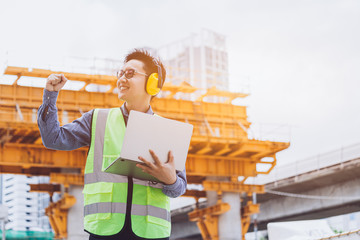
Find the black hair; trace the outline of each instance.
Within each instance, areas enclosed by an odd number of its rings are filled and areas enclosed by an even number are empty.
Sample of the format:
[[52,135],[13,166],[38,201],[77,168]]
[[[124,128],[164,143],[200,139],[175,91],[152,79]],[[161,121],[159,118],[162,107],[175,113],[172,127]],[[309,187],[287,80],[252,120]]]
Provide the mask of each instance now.
[[160,59],[153,56],[147,50],[143,49],[133,49],[130,53],[125,56],[124,63],[126,63],[131,60],[137,60],[141,61],[144,65],[144,71],[145,69],[147,75],[149,76],[153,73],[157,73],[160,75],[158,71],[158,66],[160,66],[161,72],[162,81],[160,88],[162,88],[166,78],[166,71],[164,66]]

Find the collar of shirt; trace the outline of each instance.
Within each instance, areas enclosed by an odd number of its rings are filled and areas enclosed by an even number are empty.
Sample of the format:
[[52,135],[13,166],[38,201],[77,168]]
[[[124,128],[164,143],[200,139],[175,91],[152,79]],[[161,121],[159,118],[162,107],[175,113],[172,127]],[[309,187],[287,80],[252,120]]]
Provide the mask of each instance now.
[[[125,122],[126,125],[127,123],[127,119],[128,121],[129,114],[125,106],[125,102],[120,108],[122,112]],[[154,113],[150,104],[148,111],[147,110],[146,114],[150,114],[153,115]]]

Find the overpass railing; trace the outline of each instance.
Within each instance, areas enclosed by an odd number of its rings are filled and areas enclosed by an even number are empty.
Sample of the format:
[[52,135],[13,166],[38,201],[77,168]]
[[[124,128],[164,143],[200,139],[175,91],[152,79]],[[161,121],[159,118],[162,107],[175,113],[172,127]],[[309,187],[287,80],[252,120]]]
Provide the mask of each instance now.
[[272,170],[270,174],[266,175],[259,175],[254,178],[250,178],[246,180],[246,183],[251,184],[264,184],[277,181],[283,179],[322,169],[333,165],[342,164],[347,161],[355,159],[360,157],[360,143],[350,145],[339,149],[321,154],[308,158],[296,161],[289,164],[277,166]]

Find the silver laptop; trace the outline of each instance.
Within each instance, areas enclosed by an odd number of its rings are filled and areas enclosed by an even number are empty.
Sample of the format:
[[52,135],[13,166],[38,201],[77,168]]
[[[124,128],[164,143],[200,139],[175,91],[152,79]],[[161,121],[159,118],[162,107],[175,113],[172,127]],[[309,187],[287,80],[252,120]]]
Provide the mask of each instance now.
[[142,170],[135,165],[143,162],[137,158],[141,156],[147,160],[154,162],[149,152],[149,149],[153,150],[158,157],[160,161],[165,162],[168,160],[168,153],[171,149],[174,157],[175,169],[182,172],[185,168],[185,164],[193,130],[193,126],[190,124],[168,119],[161,117],[140,112],[132,110],[129,115],[122,148],[120,156],[105,169],[105,172],[134,177],[135,178],[159,182],[159,180],[147,173],[142,172]]

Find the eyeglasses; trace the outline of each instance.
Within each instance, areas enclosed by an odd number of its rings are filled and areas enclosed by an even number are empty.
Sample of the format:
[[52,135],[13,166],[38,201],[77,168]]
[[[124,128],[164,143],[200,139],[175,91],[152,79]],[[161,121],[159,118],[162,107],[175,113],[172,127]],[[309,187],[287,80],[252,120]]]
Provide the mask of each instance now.
[[126,80],[127,79],[131,79],[135,74],[136,73],[141,74],[145,76],[147,76],[147,74],[139,72],[134,69],[128,69],[124,71],[123,70],[117,71],[117,75],[116,75],[118,79],[125,75]]

